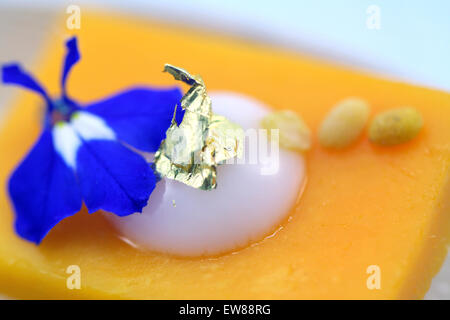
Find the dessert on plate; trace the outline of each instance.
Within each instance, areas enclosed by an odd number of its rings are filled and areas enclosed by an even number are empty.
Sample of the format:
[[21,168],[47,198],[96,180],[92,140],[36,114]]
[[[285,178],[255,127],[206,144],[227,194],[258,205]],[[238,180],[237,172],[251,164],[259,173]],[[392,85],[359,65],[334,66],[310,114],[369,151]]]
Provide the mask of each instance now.
[[[450,94],[378,78],[281,50],[171,27],[85,13],[82,28],[76,33],[82,58],[73,69],[63,91],[85,106],[137,85],[167,91],[170,96],[164,99],[167,109],[159,122],[159,136],[152,142],[138,140],[147,134],[129,136],[131,121],[119,125],[108,117],[111,111],[97,107],[95,119],[84,114],[94,109],[77,109],[81,116],[63,120],[77,128],[76,121],[92,124],[95,131],[84,131],[82,136],[93,143],[99,139],[121,142],[127,156],[116,157],[100,146],[96,149],[106,163],[128,163],[127,176],[140,175],[142,179],[126,180],[136,196],[129,206],[118,205],[106,196],[97,200],[91,173],[93,160],[80,161],[83,148],[66,150],[66,134],[58,150],[62,160],[78,169],[75,184],[83,185],[83,204],[78,213],[62,218],[45,232],[28,234],[13,228],[19,211],[6,187],[11,175],[41,134],[43,102],[39,96],[21,90],[0,130],[1,163],[0,176],[4,188],[0,196],[0,292],[14,298],[163,299],[415,299],[423,297],[444,259],[450,231]],[[60,95],[61,58],[68,52],[59,39],[51,38],[40,62],[28,69],[48,88],[48,97]],[[249,155],[248,146],[241,147],[242,135],[250,130],[280,129],[259,139],[268,142],[268,161],[257,165],[224,163],[242,153]],[[171,157],[164,163],[164,156],[173,153],[182,157],[198,142],[202,151],[211,151],[211,140],[218,141],[226,129],[236,129],[223,150],[203,154],[199,166],[182,167]],[[66,286],[71,266],[79,266],[81,285],[79,289]],[[186,149],[177,148],[176,137],[193,133]],[[270,155],[277,150],[279,144],[277,163],[270,162]],[[138,104],[130,100],[126,104],[133,108]],[[55,125],[61,118],[51,118]]]

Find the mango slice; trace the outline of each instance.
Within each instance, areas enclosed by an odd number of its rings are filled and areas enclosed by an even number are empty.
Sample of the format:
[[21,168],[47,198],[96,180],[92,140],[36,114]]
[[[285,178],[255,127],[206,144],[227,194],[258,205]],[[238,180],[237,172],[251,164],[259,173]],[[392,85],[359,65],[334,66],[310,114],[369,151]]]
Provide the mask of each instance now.
[[[83,60],[72,70],[68,84],[70,95],[82,102],[93,101],[135,84],[158,85],[175,85],[174,80],[161,72],[165,63],[172,63],[202,75],[210,90],[230,90],[253,96],[278,110],[291,109],[301,115],[313,134],[312,148],[306,155],[308,180],[303,194],[282,226],[275,227],[273,236],[231,254],[210,258],[183,259],[155,252],[141,252],[122,241],[100,213],[90,215],[83,211],[59,224],[38,247],[19,238],[13,232],[13,212],[5,188],[9,174],[31,146],[39,134],[41,102],[34,94],[20,91],[0,132],[0,180],[3,186],[0,195],[0,293],[19,298],[56,298],[239,299],[316,299],[320,298],[353,299],[411,299],[422,298],[445,257],[450,227],[450,94],[381,79],[266,46],[245,43],[224,37],[114,16],[83,13],[81,30],[77,30]],[[411,105],[422,113],[424,126],[415,138],[404,144],[386,148],[369,143],[366,131],[352,146],[343,150],[328,150],[317,143],[318,127],[332,105],[349,96],[357,96],[367,100],[372,108],[372,115],[400,105]],[[28,66],[53,93],[57,95],[63,51],[61,32],[65,32],[65,17],[58,22],[61,30],[51,37],[36,66]],[[74,265],[80,268],[81,289],[67,288],[68,268]],[[370,285],[374,275],[379,277],[379,288]]]

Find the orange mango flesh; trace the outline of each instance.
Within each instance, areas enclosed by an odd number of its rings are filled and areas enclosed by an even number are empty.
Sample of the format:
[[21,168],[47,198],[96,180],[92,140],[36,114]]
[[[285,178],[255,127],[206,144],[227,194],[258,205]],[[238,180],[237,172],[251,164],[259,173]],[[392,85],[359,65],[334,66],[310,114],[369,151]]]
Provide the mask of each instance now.
[[[290,217],[273,236],[233,253],[211,258],[179,258],[155,252],[141,252],[124,243],[100,214],[89,215],[84,211],[62,222],[37,246],[18,238],[13,231],[13,212],[5,188],[10,173],[39,135],[40,100],[32,94],[17,90],[17,98],[0,132],[0,180],[3,186],[0,197],[0,293],[19,298],[47,298],[246,299],[335,299],[409,299],[422,298],[445,257],[449,233],[450,209],[450,94],[384,80],[287,52],[221,37],[123,18],[84,13],[82,28],[77,31],[83,60],[73,69],[68,83],[70,94],[82,102],[100,99],[117,91],[136,84],[176,85],[171,76],[161,73],[164,62],[177,65],[203,77],[209,90],[229,90],[250,95],[277,109],[292,109],[300,114],[313,132],[313,147],[307,154],[307,183],[303,195],[290,213]],[[398,106],[408,105],[417,108],[424,117],[424,129],[413,141],[396,147],[383,148],[372,145],[365,134],[352,146],[340,151],[329,151],[319,146],[315,137],[320,122],[334,103],[349,96],[357,96],[368,100],[372,107],[372,114]],[[61,33],[51,38],[37,66],[29,67],[55,96],[59,92],[58,83],[64,49]],[[68,265],[78,265],[81,269],[81,290],[69,290],[66,286]],[[381,273],[381,290],[369,290],[366,284],[369,265],[379,265]],[[66,21],[60,20],[59,25],[62,31]]]

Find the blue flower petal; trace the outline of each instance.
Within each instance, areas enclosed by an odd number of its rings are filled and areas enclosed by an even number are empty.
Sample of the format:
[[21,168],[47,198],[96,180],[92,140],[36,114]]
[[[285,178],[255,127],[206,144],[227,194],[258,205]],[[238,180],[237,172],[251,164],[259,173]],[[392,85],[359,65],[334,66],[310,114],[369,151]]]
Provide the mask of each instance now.
[[46,128],[31,151],[11,176],[9,183],[9,191],[16,213],[15,229],[18,234],[28,240],[39,244],[48,232],[63,219],[76,213],[81,209],[82,202],[81,195],[73,170],[68,167],[54,150],[51,130]]
[[2,65],[2,79],[3,83],[8,84],[16,84],[23,87],[27,88],[41,95],[45,100],[47,104],[48,108],[51,108],[52,104],[51,100],[44,88],[28,73],[21,68],[19,64],[13,64]]
[[147,204],[148,199],[156,184],[156,177],[147,162],[139,155],[117,142],[112,140],[91,140],[84,141],[77,154],[77,174],[85,203],[91,213],[100,209],[114,213],[119,216],[123,216],[131,214],[135,212],[141,212],[143,207]]
[[[116,133],[118,139],[138,149],[149,152],[154,152],[158,149],[161,142],[165,137],[166,132],[171,123],[175,106],[180,103],[182,95],[181,90],[177,88],[163,89],[139,88],[134,88],[101,101],[89,105],[86,110],[103,118],[106,122]],[[181,111],[176,113],[176,122],[180,123],[185,111]]]
[[77,38],[73,37],[66,42],[67,53],[66,54],[61,81],[62,94],[65,98],[67,97],[66,90],[66,83],[67,77],[73,65],[77,63],[80,59],[80,54],[78,48],[77,42]]

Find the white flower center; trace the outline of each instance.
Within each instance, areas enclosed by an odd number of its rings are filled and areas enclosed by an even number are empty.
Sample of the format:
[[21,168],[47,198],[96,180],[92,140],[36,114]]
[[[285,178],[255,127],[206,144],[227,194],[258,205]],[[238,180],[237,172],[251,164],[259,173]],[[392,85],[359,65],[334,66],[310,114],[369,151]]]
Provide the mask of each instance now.
[[53,127],[52,131],[53,141],[55,149],[61,156],[66,164],[71,168],[76,169],[76,159],[78,150],[82,143],[82,141],[97,140],[115,140],[116,138],[114,131],[106,124],[104,120],[97,116],[85,111],[78,111],[72,115],[69,122],[59,122]]

